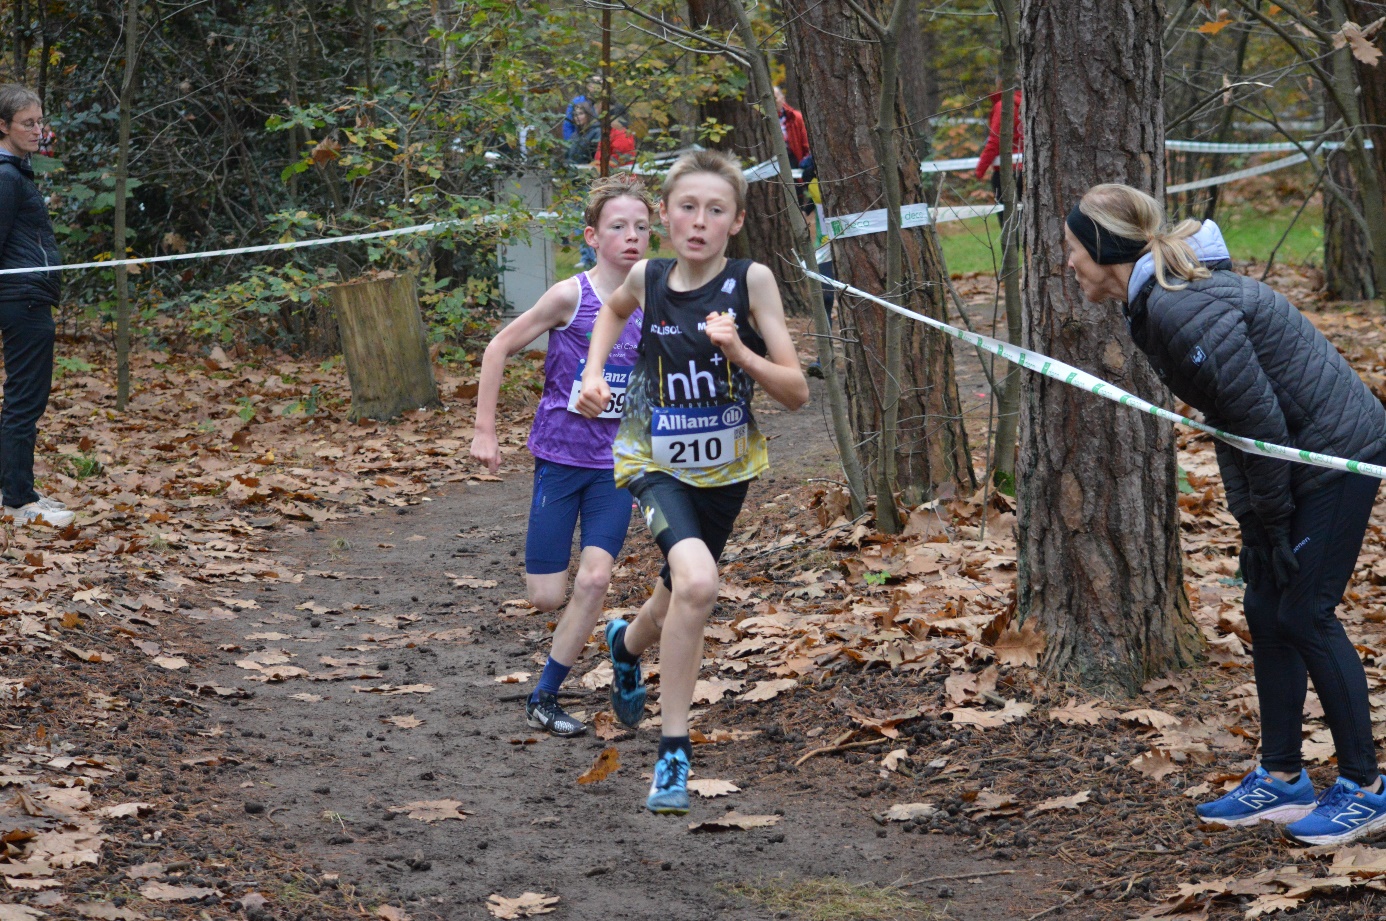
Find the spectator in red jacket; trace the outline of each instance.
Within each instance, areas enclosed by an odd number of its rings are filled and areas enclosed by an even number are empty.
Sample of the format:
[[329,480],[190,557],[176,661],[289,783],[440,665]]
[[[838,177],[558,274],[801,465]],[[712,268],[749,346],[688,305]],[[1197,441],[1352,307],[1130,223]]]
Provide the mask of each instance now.
[[[1002,92],[998,91],[991,94],[992,107],[989,122],[989,132],[978,163],[975,174],[977,179],[985,178],[988,171],[999,158],[1002,120]],[[1024,148],[1021,118],[1021,90],[1014,91],[1013,153],[1022,153]],[[992,187],[999,201],[1000,195],[1000,178],[998,170],[992,172]],[[1017,184],[1020,180],[1020,164],[1016,164],[1017,176]]]
[[774,94],[778,109],[781,128],[787,145],[792,167],[798,168],[801,162],[809,153],[809,143],[804,119],[801,112],[788,105],[781,87],[774,87]]
[[[610,125],[611,154],[610,165],[615,166],[627,166],[635,162],[636,142],[634,136],[618,122],[613,120]],[[603,149],[600,144],[592,163],[600,166]]]

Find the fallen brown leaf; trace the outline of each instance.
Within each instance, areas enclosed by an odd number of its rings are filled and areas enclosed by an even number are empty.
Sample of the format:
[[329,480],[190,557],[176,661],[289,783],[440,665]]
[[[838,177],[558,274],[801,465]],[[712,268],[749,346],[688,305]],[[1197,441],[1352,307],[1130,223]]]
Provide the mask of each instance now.
[[590,784],[599,782],[605,779],[620,767],[619,751],[613,746],[608,746],[601,751],[592,765],[577,780],[578,784]]
[[141,887],[140,893],[143,897],[155,901],[194,901],[210,896],[221,896],[219,889],[197,886],[180,886],[156,882],[150,882]]
[[393,813],[404,814],[408,817],[428,823],[451,819],[462,820],[467,814],[462,808],[462,802],[450,799],[428,801],[418,801],[400,806],[392,807],[388,810]]
[[688,791],[705,798],[712,798],[733,793],[740,792],[740,788],[728,781],[716,779],[695,778],[688,781],[687,785]]
[[507,898],[496,892],[488,897],[487,910],[495,917],[504,921],[511,919],[520,919],[553,912],[561,898],[555,896],[551,897],[532,892],[524,892],[519,897]]
[[735,811],[729,811],[718,818],[704,821],[691,823],[688,827],[689,831],[694,833],[717,832],[732,830],[746,830],[773,826],[780,821],[780,816],[774,815],[743,815]]

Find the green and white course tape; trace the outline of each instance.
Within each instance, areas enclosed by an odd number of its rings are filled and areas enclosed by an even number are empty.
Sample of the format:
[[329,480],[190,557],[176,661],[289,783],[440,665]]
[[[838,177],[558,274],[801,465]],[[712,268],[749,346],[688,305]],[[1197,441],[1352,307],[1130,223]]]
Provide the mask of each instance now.
[[895,313],[926,324],[947,334],[985,350],[1030,371],[1052,378],[1120,404],[1174,423],[1182,424],[1203,432],[1248,453],[1380,478],[1386,478],[1386,467],[1278,445],[1234,435],[1152,404],[1087,372],[1037,352],[964,330],[899,306],[877,296],[800,266],[806,275],[854,296],[867,300]]

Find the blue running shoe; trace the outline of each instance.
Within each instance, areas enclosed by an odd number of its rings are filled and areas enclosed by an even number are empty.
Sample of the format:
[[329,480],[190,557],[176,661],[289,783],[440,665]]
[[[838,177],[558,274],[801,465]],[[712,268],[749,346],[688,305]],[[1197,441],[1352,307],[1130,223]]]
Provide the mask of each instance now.
[[1360,838],[1386,826],[1386,787],[1379,793],[1371,793],[1350,780],[1340,777],[1334,785],[1326,790],[1319,798],[1317,807],[1307,816],[1286,827],[1285,833],[1294,840],[1309,845],[1342,844]]
[[[647,690],[643,683],[639,663],[620,662],[613,653],[609,653],[613,670],[613,678],[610,691],[610,699],[613,712],[621,723],[632,728],[636,728],[644,717]],[[604,635],[610,651],[616,633],[628,625],[625,620],[617,618],[607,623]]]
[[687,781],[690,769],[688,757],[681,748],[664,753],[656,762],[653,779],[646,807],[657,814],[684,815],[689,811],[689,798],[687,790]]
[[1292,785],[1275,777],[1258,765],[1254,771],[1246,775],[1235,789],[1216,800],[1196,806],[1196,813],[1204,822],[1226,826],[1248,826],[1263,821],[1286,823],[1302,819],[1314,811],[1316,806],[1312,782],[1303,770]]

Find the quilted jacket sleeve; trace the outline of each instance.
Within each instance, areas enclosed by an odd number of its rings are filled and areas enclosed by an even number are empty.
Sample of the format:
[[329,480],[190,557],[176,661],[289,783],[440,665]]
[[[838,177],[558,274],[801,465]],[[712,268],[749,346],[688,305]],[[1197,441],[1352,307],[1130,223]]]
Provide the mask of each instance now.
[[[1174,379],[1186,385],[1181,396],[1204,413],[1210,423],[1235,435],[1282,445],[1290,441],[1290,431],[1273,384],[1258,358],[1242,310],[1204,292],[1181,292],[1178,309],[1162,311],[1157,321],[1159,334],[1168,344]],[[1291,482],[1291,463],[1242,451],[1219,443],[1217,453],[1231,512],[1240,520],[1253,513],[1269,532],[1287,528],[1295,507]]]
[[21,202],[21,194],[20,183],[24,181],[14,169],[0,169],[0,252],[2,252],[9,241]]

